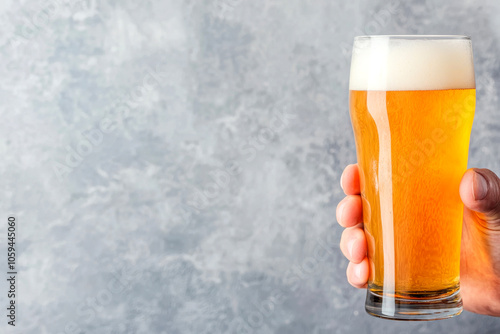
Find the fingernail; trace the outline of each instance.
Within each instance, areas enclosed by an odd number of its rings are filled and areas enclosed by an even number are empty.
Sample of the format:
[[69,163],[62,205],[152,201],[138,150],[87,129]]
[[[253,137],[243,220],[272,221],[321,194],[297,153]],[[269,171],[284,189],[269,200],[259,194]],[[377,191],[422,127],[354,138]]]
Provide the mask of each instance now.
[[351,258],[353,257],[353,251],[356,240],[357,239],[352,239],[354,240],[350,240],[347,246],[348,246],[348,251]]
[[344,208],[344,204],[342,204],[339,209],[338,216],[337,215],[337,220],[340,224],[342,221],[342,216]]
[[359,264],[355,266],[354,272],[355,276],[359,279],[361,279],[361,271],[362,269],[360,264]]
[[472,192],[474,200],[481,200],[485,198],[488,192],[488,184],[485,178],[480,174],[476,172],[474,172],[473,183],[473,190]]

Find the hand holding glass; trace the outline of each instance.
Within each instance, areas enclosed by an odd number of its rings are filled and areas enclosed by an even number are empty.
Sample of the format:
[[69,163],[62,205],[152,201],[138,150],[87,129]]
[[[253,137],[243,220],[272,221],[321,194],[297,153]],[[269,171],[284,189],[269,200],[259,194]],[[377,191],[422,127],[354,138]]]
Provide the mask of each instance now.
[[355,136],[363,207],[363,216],[370,266],[366,306],[367,313],[384,318],[402,320],[430,320],[446,318],[461,314],[462,304],[459,289],[460,249],[463,208],[459,195],[460,180],[467,167],[469,141],[475,107],[475,85],[471,41],[466,36],[364,36],[355,38],[351,67],[350,86],[350,114]]

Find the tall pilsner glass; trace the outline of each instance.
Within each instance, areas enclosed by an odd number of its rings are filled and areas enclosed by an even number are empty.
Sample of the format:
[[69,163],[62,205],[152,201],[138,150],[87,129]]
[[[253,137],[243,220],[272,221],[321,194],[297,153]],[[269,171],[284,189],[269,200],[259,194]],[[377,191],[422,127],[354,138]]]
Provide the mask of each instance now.
[[365,310],[372,315],[395,320],[430,320],[447,318],[460,314],[462,310],[459,282],[460,250],[463,214],[463,205],[459,196],[459,185],[467,166],[469,141],[475,108],[475,82],[471,41],[467,36],[364,36],[355,38],[353,50],[350,77],[350,115],[354,131],[359,168],[364,225],[367,242],[370,269]]

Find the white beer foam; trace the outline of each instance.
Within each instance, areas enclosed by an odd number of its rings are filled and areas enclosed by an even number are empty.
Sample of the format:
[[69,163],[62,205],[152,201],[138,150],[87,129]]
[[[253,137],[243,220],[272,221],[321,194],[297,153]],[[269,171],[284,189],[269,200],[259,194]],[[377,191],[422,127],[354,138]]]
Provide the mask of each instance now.
[[434,90],[475,88],[475,83],[471,41],[467,39],[437,39],[419,40],[398,38],[392,39],[382,36],[369,39],[359,38],[355,40],[352,57],[349,90]]

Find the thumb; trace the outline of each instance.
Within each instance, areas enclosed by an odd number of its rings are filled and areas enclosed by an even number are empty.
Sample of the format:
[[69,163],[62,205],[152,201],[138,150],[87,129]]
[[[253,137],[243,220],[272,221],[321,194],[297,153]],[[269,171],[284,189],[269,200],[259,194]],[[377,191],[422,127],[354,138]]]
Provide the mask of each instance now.
[[480,169],[474,168],[468,170],[464,175],[461,181],[460,188],[460,195],[463,202],[466,207],[475,212],[478,217],[485,222],[487,227],[496,230],[500,230],[500,180],[495,173],[487,169]]

